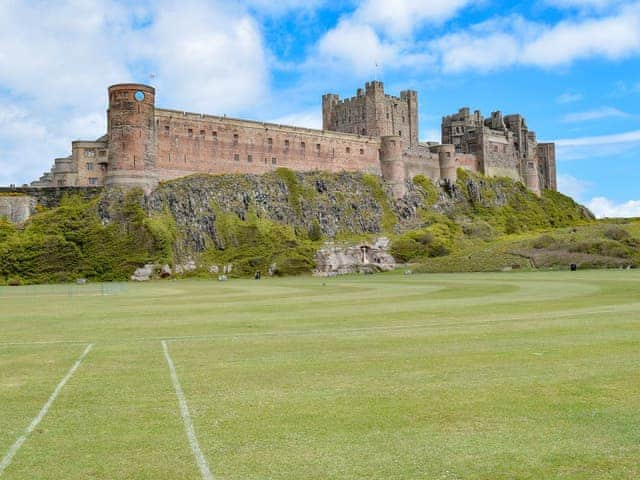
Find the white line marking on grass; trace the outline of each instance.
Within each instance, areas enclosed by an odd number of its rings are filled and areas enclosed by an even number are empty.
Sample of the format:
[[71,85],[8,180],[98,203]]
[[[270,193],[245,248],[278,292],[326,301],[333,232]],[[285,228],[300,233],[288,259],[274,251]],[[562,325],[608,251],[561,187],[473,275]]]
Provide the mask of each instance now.
[[64,386],[77,370],[88,353],[92,350],[93,344],[89,344],[81,355],[55,389],[36,417],[32,421],[23,433],[10,448],[0,463],[0,477],[3,473],[10,464],[18,451],[45,416],[49,410]]
[[206,459],[201,450],[198,442],[186,399],[180,384],[174,364],[168,350],[168,346],[166,341],[161,342],[166,360],[169,367],[171,377],[178,401],[182,418],[188,439],[200,471],[203,480],[213,480],[213,476],[210,470]]

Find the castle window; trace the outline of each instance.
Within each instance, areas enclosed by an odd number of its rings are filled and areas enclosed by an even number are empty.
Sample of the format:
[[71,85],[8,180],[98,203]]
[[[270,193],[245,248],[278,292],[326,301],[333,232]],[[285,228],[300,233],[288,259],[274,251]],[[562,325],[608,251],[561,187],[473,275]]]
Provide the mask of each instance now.
[[389,113],[387,111],[386,116],[387,121],[390,117]]
[[60,179],[58,180],[57,181],[57,185],[60,186],[65,186],[66,181],[64,179]]
[[361,133],[361,135],[365,136],[366,134],[366,129],[364,128],[362,128]]
[[360,151],[360,155],[364,155],[364,149],[361,148]]
[[193,136],[193,129],[189,128],[188,131],[188,136],[191,137]]
[[234,134],[233,137],[233,146],[238,145],[239,136],[238,134]]
[[213,131],[212,134],[212,138],[214,142],[217,142],[217,131]]
[[406,119],[404,115],[402,118],[402,122],[405,123],[406,121]]
[[247,161],[248,163],[252,163],[253,162],[252,155],[249,154],[247,157]]
[[85,150],[85,157],[87,157],[91,158],[95,157],[95,150],[93,149],[89,149]]
[[288,150],[290,146],[290,142],[288,139],[284,141],[284,146],[286,150]]
[[303,150],[303,152],[306,148],[306,144],[305,142],[301,142],[301,150]]
[[238,162],[240,161],[240,157],[239,154],[234,154],[234,161]]
[[204,137],[205,135],[205,130],[200,130],[200,136]]
[[100,150],[98,154],[100,158],[101,157],[106,157],[107,152],[105,151],[107,150]]
[[346,147],[346,153],[349,154],[351,153],[351,151],[350,147]]
[[170,128],[168,125],[164,127],[164,133],[167,137],[168,136],[170,132]]
[[86,170],[91,171],[93,170],[93,166],[94,166],[92,162],[87,162],[86,165]]
[[277,164],[277,160],[276,157],[272,157],[271,162],[273,165]]
[[97,185],[98,183],[98,178],[94,177],[89,177],[88,180],[89,185]]
[[402,136],[402,131],[398,131],[398,136]]
[[321,150],[321,144],[319,143],[317,144],[316,145],[316,151],[319,153]]

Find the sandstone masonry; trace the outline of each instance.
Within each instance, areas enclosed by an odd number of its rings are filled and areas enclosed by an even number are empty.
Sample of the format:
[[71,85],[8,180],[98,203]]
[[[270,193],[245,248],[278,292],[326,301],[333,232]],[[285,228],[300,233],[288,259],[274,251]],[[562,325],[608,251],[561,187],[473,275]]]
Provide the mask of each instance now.
[[434,181],[455,182],[458,167],[492,176],[508,176],[521,181],[537,194],[543,189],[556,190],[555,147],[553,143],[537,143],[535,133],[529,130],[524,117],[493,112],[487,120],[477,111],[472,114],[464,107],[456,114],[444,117],[442,123],[442,143],[420,142],[418,135],[418,94],[411,90],[403,91],[398,98],[384,93],[384,83],[374,81],[359,89],[355,97],[343,100],[334,94],[323,95],[323,130],[312,129],[156,108],[154,87],[138,84],[120,84],[109,87],[108,129],[105,135],[94,141],[74,141],[70,157],[55,159],[52,169],[30,185],[34,187],[62,187],[139,186],[149,193],[159,182],[196,173],[245,173],[262,174],[282,166],[296,171],[363,172],[381,175],[391,186],[397,198],[405,194],[407,182],[422,173]]

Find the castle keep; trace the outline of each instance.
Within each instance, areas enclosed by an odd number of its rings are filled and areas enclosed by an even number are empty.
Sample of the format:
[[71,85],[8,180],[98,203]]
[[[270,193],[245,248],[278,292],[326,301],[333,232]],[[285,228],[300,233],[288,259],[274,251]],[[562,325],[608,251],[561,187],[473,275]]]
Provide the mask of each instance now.
[[374,81],[359,89],[355,97],[343,100],[333,94],[323,95],[323,130],[319,130],[156,108],[154,87],[137,84],[112,85],[108,90],[109,101],[107,134],[94,141],[73,141],[71,157],[55,159],[52,170],[33,183],[32,187],[138,186],[149,192],[161,181],[198,173],[248,173],[261,174],[282,166],[297,171],[357,171],[381,175],[392,187],[396,196],[404,195],[407,183],[416,175],[422,174],[436,181],[455,181],[458,167],[492,176],[507,176],[520,181],[538,195],[542,189],[556,189],[555,148],[554,143],[537,143],[535,133],[529,130],[523,116],[494,113],[486,119],[478,112],[463,108],[456,114],[444,117],[442,123],[442,143],[420,142],[418,135],[418,100],[416,91],[404,91],[397,97],[385,94],[383,83]]

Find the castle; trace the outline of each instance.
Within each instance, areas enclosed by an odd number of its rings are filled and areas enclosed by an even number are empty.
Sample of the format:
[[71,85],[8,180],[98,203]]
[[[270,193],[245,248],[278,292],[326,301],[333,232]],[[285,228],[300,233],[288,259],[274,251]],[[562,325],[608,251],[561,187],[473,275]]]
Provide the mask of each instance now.
[[537,195],[544,189],[556,190],[555,147],[554,143],[537,143],[535,133],[529,130],[524,117],[493,112],[486,120],[477,110],[472,115],[467,107],[456,114],[444,117],[442,123],[442,143],[420,142],[418,136],[418,99],[415,90],[402,91],[398,97],[385,94],[382,82],[372,81],[353,98],[342,100],[336,94],[327,94],[322,97],[323,129],[319,130],[155,108],[155,88],[139,84],[118,84],[108,88],[107,134],[94,141],[73,141],[71,156],[56,159],[52,169],[30,185],[34,187],[80,187],[103,186],[140,187],[149,193],[159,182],[196,173],[245,173],[262,174],[282,166],[297,171],[358,171],[381,175],[391,186],[398,198],[406,192],[407,184],[415,175],[422,174],[436,181],[455,182],[458,167],[492,176],[507,176],[522,182]]

